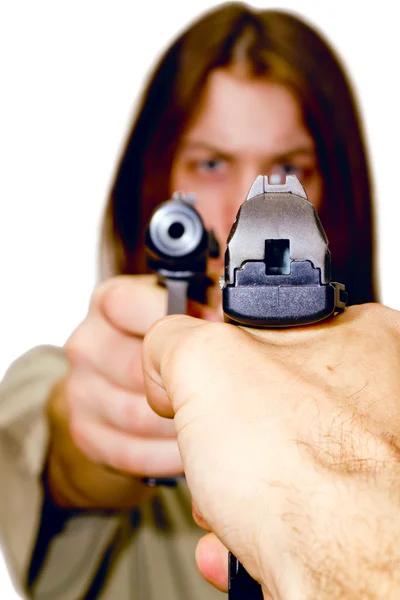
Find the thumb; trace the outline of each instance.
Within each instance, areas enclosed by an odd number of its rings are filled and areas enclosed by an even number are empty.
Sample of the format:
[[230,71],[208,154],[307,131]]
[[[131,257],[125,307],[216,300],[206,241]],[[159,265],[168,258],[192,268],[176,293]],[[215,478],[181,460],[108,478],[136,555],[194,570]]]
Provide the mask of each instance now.
[[[157,320],[145,336],[142,352],[142,364],[148,401],[153,410],[162,416],[172,418],[187,403],[200,402],[204,410],[207,410],[207,404],[214,402],[207,392],[212,391],[211,397],[221,392],[222,397],[226,396],[226,390],[222,390],[220,386],[225,386],[229,373],[234,369],[234,361],[238,362],[237,352],[232,351],[232,336],[248,337],[243,331],[225,323],[210,322],[184,315],[173,315]],[[213,403],[213,409],[217,408]]]
[[170,389],[174,384],[175,380],[180,377],[181,363],[179,356],[184,339],[190,337],[190,332],[196,328],[202,326],[203,321],[183,315],[171,315],[156,321],[149,330],[144,339],[142,349],[142,364],[146,393],[149,405],[158,414],[164,417],[173,418],[176,411],[176,400]]

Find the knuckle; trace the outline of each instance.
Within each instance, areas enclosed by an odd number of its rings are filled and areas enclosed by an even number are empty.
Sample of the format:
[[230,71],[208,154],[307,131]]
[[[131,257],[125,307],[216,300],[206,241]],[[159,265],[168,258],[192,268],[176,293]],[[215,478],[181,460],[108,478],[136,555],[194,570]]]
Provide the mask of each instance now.
[[86,449],[89,445],[87,431],[84,424],[81,419],[71,415],[69,422],[69,429],[71,437],[76,445],[82,450]]
[[186,363],[189,358],[191,361],[196,359],[196,356],[204,355],[204,352],[212,352],[213,349],[220,346],[222,340],[226,340],[226,325],[222,323],[207,322],[190,329],[182,336],[179,339],[172,349],[168,358],[169,366],[173,368],[182,368]]
[[128,473],[135,474],[140,474],[143,472],[141,466],[140,461],[137,460],[134,452],[128,451],[124,444],[115,451],[114,455],[111,460],[112,466],[116,469]]
[[99,291],[100,297],[97,304],[101,304],[101,308],[102,312],[110,322],[119,324],[121,319],[121,315],[125,314],[127,308],[133,296],[137,302],[141,295],[141,285],[134,276],[128,275],[121,275],[115,277],[107,282],[105,287]]
[[79,406],[86,400],[88,396],[86,387],[83,383],[81,377],[77,377],[73,371],[69,376],[65,382],[65,398],[68,410],[69,410],[70,414],[75,414]]
[[85,329],[83,325],[80,325],[71,335],[68,339],[64,346],[65,354],[69,362],[73,365],[78,363],[87,362],[89,357],[87,347],[87,338]]
[[86,458],[95,463],[101,462],[101,457],[99,453],[99,450],[88,429],[85,422],[78,418],[71,418],[69,422],[69,429],[71,438],[78,449]]
[[150,416],[153,414],[150,409],[144,396],[143,397],[143,402],[137,400],[132,398],[130,401],[126,401],[123,411],[123,415],[124,421],[128,430],[133,432],[137,435],[145,435],[151,433],[152,426]]
[[133,351],[133,355],[127,365],[127,371],[126,376],[130,386],[131,390],[137,393],[142,393],[144,390],[144,382],[142,366],[140,352]]
[[[125,291],[126,285],[124,285],[126,276],[114,277],[111,283],[110,282],[100,290],[101,302],[106,314],[113,314],[118,306],[121,300],[121,295],[123,300],[125,297]],[[131,287],[134,283],[130,281],[129,283]]]
[[371,345],[376,345],[377,336],[390,336],[394,333],[398,335],[400,328],[400,312],[383,305],[376,303],[368,303],[351,307],[352,313],[355,318],[350,322],[350,327],[353,335],[358,339],[362,339],[371,343]]
[[104,281],[97,285],[97,286],[92,293],[90,300],[89,306],[89,310],[97,309],[98,306],[102,303],[104,298],[115,285],[121,277],[117,276],[118,277],[113,277]]
[[138,438],[133,437],[129,441],[125,440],[115,448],[112,457],[109,458],[112,466],[118,470],[137,476],[142,476],[153,475],[158,471],[157,466],[158,461],[154,451],[147,443]]
[[358,313],[362,318],[367,320],[379,318],[380,315],[383,315],[384,309],[387,307],[373,303],[368,303],[357,306]]
[[122,404],[121,412],[122,420],[125,424],[127,429],[130,430],[134,429],[135,431],[143,429],[144,425],[145,425],[142,413],[137,402],[132,398],[125,398]]
[[370,323],[374,323],[384,322],[391,319],[394,312],[398,312],[378,303],[366,303],[359,305],[350,307],[350,309],[357,317]]

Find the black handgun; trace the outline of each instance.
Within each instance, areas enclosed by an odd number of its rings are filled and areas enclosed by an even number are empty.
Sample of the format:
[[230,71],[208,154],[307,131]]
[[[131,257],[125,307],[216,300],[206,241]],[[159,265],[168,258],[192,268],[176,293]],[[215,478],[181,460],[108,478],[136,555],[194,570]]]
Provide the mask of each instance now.
[[[213,283],[206,275],[207,263],[208,258],[217,258],[219,254],[219,245],[212,230],[207,230],[199,213],[195,207],[195,195],[175,192],[171,199],[159,205],[151,216],[145,235],[145,246],[148,268],[157,274],[158,282],[167,288],[168,296],[167,314],[187,314],[187,302],[189,298],[205,303],[207,287]],[[150,486],[156,486],[163,485],[171,487],[176,486],[176,478],[152,478],[143,478],[143,482]]]
[[[347,293],[344,285],[330,280],[331,261],[327,238],[314,206],[308,200],[305,192],[297,177],[290,175],[283,184],[279,177],[258,176],[252,186],[246,200],[240,208],[228,238],[225,256],[225,271],[220,280],[223,296],[223,308],[226,321],[238,325],[254,327],[285,327],[315,323],[343,310],[347,303]],[[263,600],[261,585],[253,580],[235,557],[229,554],[229,600]]]
[[147,255],[147,264],[150,269],[157,273],[159,282],[165,285],[168,291],[168,305],[167,314],[186,314],[188,297],[204,302],[207,287],[212,283],[206,275],[207,261],[209,257],[219,257],[219,246],[212,230],[208,231],[205,227],[202,219],[195,207],[195,195],[175,192],[171,199],[158,206],[151,216],[145,236],[145,247]]

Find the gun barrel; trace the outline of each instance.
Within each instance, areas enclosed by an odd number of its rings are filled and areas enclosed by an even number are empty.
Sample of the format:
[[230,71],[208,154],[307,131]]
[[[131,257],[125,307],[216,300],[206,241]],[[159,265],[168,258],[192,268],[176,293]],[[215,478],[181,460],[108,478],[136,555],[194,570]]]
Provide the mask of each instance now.
[[162,204],[154,213],[149,224],[149,235],[155,249],[161,254],[175,258],[180,258],[195,252],[202,242],[204,233],[204,226],[201,217],[194,207],[191,195],[183,195],[176,192],[171,200]]

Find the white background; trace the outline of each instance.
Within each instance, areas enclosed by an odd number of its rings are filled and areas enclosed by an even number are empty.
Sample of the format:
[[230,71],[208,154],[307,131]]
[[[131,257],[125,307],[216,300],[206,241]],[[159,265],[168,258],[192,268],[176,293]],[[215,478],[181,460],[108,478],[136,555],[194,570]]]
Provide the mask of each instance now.
[[[7,0],[0,9],[1,102],[0,119],[0,376],[13,359],[32,346],[42,343],[62,344],[84,315],[96,277],[98,225],[117,157],[133,113],[134,104],[148,70],[162,50],[189,21],[205,8],[216,4],[205,0],[151,2],[87,0]],[[322,30],[345,61],[361,104],[375,178],[379,220],[379,268],[383,303],[400,310],[397,258],[398,223],[400,218],[398,175],[400,126],[398,113],[399,31],[394,2],[387,0],[376,2],[303,0],[272,3],[253,1],[254,6],[288,8],[296,11]],[[0,565],[0,598],[12,598],[4,582],[4,574]]]

